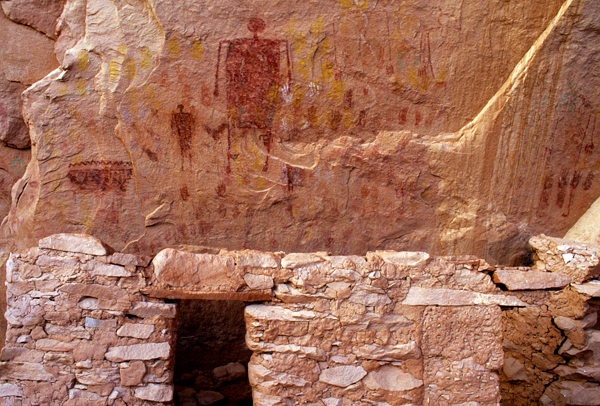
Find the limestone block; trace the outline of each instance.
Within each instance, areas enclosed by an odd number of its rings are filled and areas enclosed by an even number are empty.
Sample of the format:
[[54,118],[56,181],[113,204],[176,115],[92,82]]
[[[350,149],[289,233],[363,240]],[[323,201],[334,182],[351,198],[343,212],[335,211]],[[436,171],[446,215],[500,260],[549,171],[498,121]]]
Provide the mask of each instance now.
[[430,256],[428,253],[422,252],[410,252],[380,251],[376,251],[375,254],[382,258],[385,261],[397,265],[404,265],[414,267],[424,266],[429,260]]
[[391,299],[387,296],[383,290],[366,285],[357,285],[354,289],[351,295],[348,300],[354,303],[361,304],[365,306],[380,306],[385,305],[391,303]]
[[59,292],[67,293],[73,295],[85,297],[93,297],[98,299],[117,300],[129,302],[129,298],[127,292],[124,290],[114,286],[106,286],[95,284],[87,284],[74,283],[70,284],[66,284],[59,288]]
[[316,319],[316,313],[309,310],[303,310],[295,311],[279,306],[269,306],[257,304],[246,306],[245,313],[248,316],[258,320],[271,320],[294,321],[310,321]]
[[320,381],[328,384],[340,387],[346,387],[359,381],[367,375],[367,372],[360,366],[349,366],[341,366],[323,369],[319,377]]
[[118,383],[120,380],[119,368],[116,366],[102,366],[91,369],[85,369],[77,370],[75,374],[77,381],[82,384],[87,385],[102,385],[108,383]]
[[258,363],[250,362],[248,365],[248,376],[250,384],[254,387],[262,385],[266,382],[273,382],[279,385],[290,387],[304,387],[312,382],[308,380],[291,370],[287,374],[287,371],[283,372],[270,369]]
[[132,276],[132,273],[128,271],[122,266],[107,264],[96,260],[92,260],[85,263],[81,265],[81,270],[88,272],[92,276],[122,277],[128,277]]
[[134,386],[139,385],[142,381],[147,370],[144,361],[133,361],[129,363],[129,366],[120,368],[120,377],[122,386]]
[[272,254],[259,252],[257,251],[246,250],[244,251],[240,251],[229,253],[228,254],[234,256],[236,266],[241,267],[275,268],[279,268],[279,261],[278,257]]
[[43,267],[50,267],[69,268],[74,269],[79,263],[78,259],[74,258],[68,258],[60,257],[45,255],[40,255],[36,261],[36,265]]
[[368,388],[372,390],[399,391],[408,391],[423,386],[423,381],[420,379],[416,379],[413,375],[404,372],[399,368],[388,365],[385,365],[377,370],[369,372],[363,381]]
[[567,286],[571,281],[571,277],[567,275],[558,273],[537,271],[534,270],[526,271],[500,269],[495,271],[493,275],[494,282],[503,284],[510,290],[529,290],[548,289],[561,288]]
[[439,289],[424,288],[413,286],[409,289],[408,294],[401,304],[406,305],[411,305],[415,306],[426,305],[449,306],[489,305],[512,306],[527,306],[527,304],[515,297],[509,295],[489,294],[463,290]]
[[421,357],[421,352],[416,342],[412,341],[406,344],[388,345],[380,345],[370,344],[354,347],[353,347],[352,352],[358,357],[362,359],[366,359],[384,361],[397,361],[411,359],[417,359]]
[[36,349],[40,351],[54,351],[58,352],[73,351],[76,346],[77,346],[77,342],[63,342],[58,340],[52,339],[41,339],[36,341]]
[[8,383],[4,384],[0,384],[0,398],[4,397],[15,396],[23,396],[22,391],[17,385],[16,385]]
[[103,256],[107,254],[107,250],[101,241],[89,235],[81,234],[54,234],[40,240],[38,246],[42,248],[70,252],[80,253],[98,256]]
[[247,273],[243,275],[244,280],[248,286],[252,289],[262,290],[267,289],[271,289],[274,285],[273,278],[265,275],[255,275]]
[[25,362],[21,363],[17,362],[10,362],[8,363],[0,363],[0,375],[5,379],[11,379],[31,381],[36,381],[53,382],[57,380],[54,375],[46,371],[43,365],[38,363],[29,363]]
[[154,258],[152,262],[154,266],[154,272],[158,282],[175,287],[184,287],[191,288],[196,286],[213,287],[223,287],[230,288],[231,282],[229,275],[231,275],[234,268],[234,259],[230,257],[207,254],[196,254],[180,251],[173,249],[165,249],[158,253]]
[[90,328],[96,328],[102,330],[108,331],[112,331],[116,330],[117,320],[113,319],[102,320],[89,317],[85,317],[85,327]]
[[159,315],[166,318],[171,319],[176,317],[177,308],[175,304],[158,303],[150,302],[134,302],[132,308],[128,312],[132,314],[141,318],[147,318]]
[[173,398],[173,393],[174,391],[173,386],[169,385],[149,384],[143,387],[139,387],[135,389],[134,396],[138,398],[143,400],[147,400],[157,402],[170,402]]
[[170,359],[172,353],[171,346],[167,343],[149,343],[147,344],[136,344],[125,346],[110,347],[105,355],[106,359],[113,362],[120,362],[134,360]]
[[309,253],[290,253],[281,259],[281,265],[282,267],[291,269],[316,263],[323,262],[325,259],[318,255]]
[[114,252],[110,258],[110,262],[117,265],[128,266],[136,266],[145,267],[149,264],[153,257],[147,256],[143,256],[139,255],[127,254],[118,252]]
[[125,324],[117,330],[117,335],[123,337],[131,337],[141,339],[148,339],[155,329],[154,325],[143,324],[137,323],[128,323]]

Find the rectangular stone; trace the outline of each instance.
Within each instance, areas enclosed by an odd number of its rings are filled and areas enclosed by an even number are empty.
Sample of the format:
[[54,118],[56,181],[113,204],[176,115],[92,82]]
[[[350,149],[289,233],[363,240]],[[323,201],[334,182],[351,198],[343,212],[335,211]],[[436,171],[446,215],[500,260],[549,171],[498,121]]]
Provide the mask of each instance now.
[[295,321],[310,321],[316,319],[316,313],[312,311],[306,310],[294,311],[278,306],[270,306],[256,304],[250,305],[245,308],[245,313],[246,315],[259,320],[272,320]]
[[36,261],[36,265],[44,267],[52,267],[69,268],[73,268],[79,264],[79,260],[76,258],[70,258],[58,257],[46,255],[41,255]]
[[158,303],[150,302],[134,302],[132,309],[130,309],[128,313],[142,318],[152,317],[158,315],[167,318],[171,319],[176,317],[177,308],[175,304]]
[[144,267],[148,266],[152,258],[149,256],[145,256],[115,252],[110,258],[110,262],[114,264],[125,266],[139,266]]
[[529,290],[548,289],[561,288],[567,286],[571,281],[571,277],[560,273],[546,272],[530,270],[530,271],[509,270],[499,269],[494,272],[493,277],[494,282],[502,284],[509,290]]
[[117,320],[112,319],[104,320],[87,317],[85,319],[85,327],[90,328],[96,328],[107,331],[112,331],[116,330],[117,324]]
[[91,255],[102,256],[107,254],[107,252],[101,241],[89,235],[79,234],[55,234],[39,240],[39,247],[41,248],[72,252],[87,254]]
[[81,269],[89,274],[93,276],[122,277],[128,277],[132,276],[132,273],[126,270],[123,266],[108,264],[95,260],[82,264]]
[[421,357],[421,353],[419,348],[415,342],[412,341],[406,344],[388,345],[377,345],[371,344],[355,347],[351,350],[358,358],[382,361],[397,361],[411,359],[417,359]]
[[196,254],[168,248],[159,252],[153,260],[154,272],[158,283],[165,284],[169,286],[190,288],[194,286],[202,287],[224,287],[229,289],[231,286],[229,274],[230,276],[234,269],[234,259],[231,257],[207,254]]
[[449,306],[487,305],[513,306],[518,307],[524,307],[528,305],[515,297],[507,295],[487,294],[464,290],[441,289],[413,287],[410,288],[405,300],[404,298],[402,305],[411,305],[415,306],[426,305]]
[[125,300],[129,302],[127,291],[124,290],[117,287],[112,287],[95,284],[87,284],[73,283],[71,284],[67,284],[57,289],[61,292],[64,292],[73,295],[92,297],[100,299],[119,300]]
[[148,339],[155,329],[154,325],[143,324],[137,323],[128,323],[119,328],[116,335],[123,337],[130,337],[142,339]]
[[143,387],[139,387],[135,389],[134,396],[139,399],[151,401],[156,402],[170,402],[173,398],[173,385],[149,384]]
[[9,362],[7,363],[0,363],[0,376],[4,379],[10,379],[34,381],[54,382],[56,379],[54,375],[45,370],[42,364],[34,363],[23,363]]
[[120,362],[132,360],[168,359],[172,356],[171,346],[167,343],[151,343],[147,344],[136,344],[128,346],[124,346],[110,347],[105,355],[106,359],[113,362]]
[[22,392],[20,388],[16,385],[8,383],[6,384],[1,384],[0,387],[0,397],[21,396],[22,396]]
[[236,266],[241,267],[275,268],[279,268],[279,263],[278,259],[275,255],[268,253],[262,253],[262,252],[246,250],[247,251],[232,252],[227,255],[232,255],[235,259]]
[[40,351],[52,351],[61,352],[72,351],[76,346],[78,342],[63,342],[58,340],[52,339],[40,339],[36,341],[36,349]]
[[104,367],[89,369],[82,369],[76,372],[75,375],[78,382],[85,385],[102,385],[108,383],[120,384],[120,372],[118,366],[110,367],[104,366]]

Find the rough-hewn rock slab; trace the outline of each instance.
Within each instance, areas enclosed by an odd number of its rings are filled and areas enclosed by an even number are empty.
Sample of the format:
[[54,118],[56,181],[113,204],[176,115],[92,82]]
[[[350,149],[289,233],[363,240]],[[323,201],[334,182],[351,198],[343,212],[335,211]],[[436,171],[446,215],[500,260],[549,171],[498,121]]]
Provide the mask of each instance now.
[[415,287],[411,287],[406,297],[401,304],[406,305],[426,305],[449,306],[489,305],[512,306],[527,306],[527,304],[515,297],[506,295],[487,294],[464,290],[442,289],[438,289]]
[[135,397],[145,400],[157,402],[170,402],[173,398],[173,387],[170,385],[149,384],[144,387],[140,387],[135,389]]
[[106,359],[113,362],[121,362],[131,360],[168,359],[171,355],[171,346],[167,343],[149,343],[147,344],[136,344],[125,346],[110,347],[105,355]]
[[281,266],[285,268],[295,268],[316,263],[325,261],[324,259],[318,255],[310,253],[291,253],[283,257],[281,261]]
[[171,319],[176,317],[177,309],[175,304],[160,303],[146,302],[134,302],[132,307],[127,313],[143,318],[159,315],[166,318]]
[[229,276],[233,270],[234,266],[234,259],[231,257],[206,254],[197,254],[171,249],[165,249],[158,253],[152,262],[154,266],[154,272],[159,283],[175,287],[179,287],[190,288],[194,286],[215,287],[230,287],[230,280]]
[[117,252],[111,255],[110,259],[111,263],[119,265],[126,266],[130,265],[143,267],[148,266],[153,257],[147,256],[136,255]]
[[551,272],[536,271],[532,270],[528,271],[510,270],[501,269],[495,271],[493,275],[493,279],[495,283],[500,283],[506,286],[510,290],[527,290],[550,289],[561,288],[567,286],[571,281],[571,277],[568,275]]
[[289,309],[278,306],[270,306],[255,304],[254,305],[250,305],[245,308],[245,313],[253,318],[261,320],[273,320],[296,321],[301,321],[314,320],[316,315],[314,312],[307,310],[293,311]]
[[595,280],[588,283],[580,284],[574,284],[572,285],[575,290],[580,293],[593,297],[600,297],[600,281]]
[[0,363],[0,376],[5,379],[9,379],[33,381],[53,382],[56,381],[56,377],[45,369],[44,366],[38,363],[24,363],[12,362],[10,363]]
[[93,255],[100,256],[106,255],[107,251],[102,242],[96,238],[88,235],[80,234],[55,234],[39,240],[39,247],[49,249]]
[[179,289],[157,289],[147,288],[140,291],[151,297],[166,299],[180,299],[203,300],[226,300],[250,302],[269,301],[273,296],[272,291],[232,292],[196,292]]
[[424,385],[422,379],[417,379],[409,373],[405,373],[400,369],[396,367],[385,365],[378,369],[379,370],[369,372],[364,380],[364,384],[370,389],[374,390],[378,390],[382,389],[388,391],[406,391],[418,388]]
[[348,365],[346,366],[342,366],[330,368],[323,370],[319,377],[320,381],[336,386],[345,387],[357,382],[367,375],[367,373],[361,366],[352,366]]
[[417,359],[421,357],[421,353],[419,348],[416,343],[412,341],[406,344],[388,345],[380,345],[370,344],[359,346],[353,348],[353,353],[360,358],[365,359],[388,361],[397,361],[409,359]]
[[117,330],[117,335],[123,337],[130,337],[142,339],[146,339],[155,331],[155,326],[153,325],[137,323],[127,323]]
[[118,277],[128,277],[132,276],[132,273],[126,270],[123,266],[108,264],[103,263],[99,261],[90,261],[82,264],[81,269],[89,273],[90,275],[94,276],[101,275],[99,276]]

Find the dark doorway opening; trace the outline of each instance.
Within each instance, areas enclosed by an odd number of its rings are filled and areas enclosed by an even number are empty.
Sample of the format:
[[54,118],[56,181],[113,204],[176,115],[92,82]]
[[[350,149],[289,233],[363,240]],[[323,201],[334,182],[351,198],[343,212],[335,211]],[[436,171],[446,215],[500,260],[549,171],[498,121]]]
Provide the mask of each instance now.
[[175,406],[252,406],[252,395],[247,374],[248,361],[253,353],[245,345],[245,333],[244,310],[246,303],[238,301],[178,300],[179,320],[177,335],[174,376],[175,392]]

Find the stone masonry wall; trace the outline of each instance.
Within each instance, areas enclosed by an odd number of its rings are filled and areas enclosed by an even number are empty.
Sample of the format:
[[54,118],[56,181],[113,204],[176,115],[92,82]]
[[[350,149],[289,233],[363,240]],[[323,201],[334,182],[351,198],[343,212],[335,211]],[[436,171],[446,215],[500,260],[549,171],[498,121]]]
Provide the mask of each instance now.
[[594,405],[600,397],[600,352],[597,316],[600,284],[593,281],[600,247],[579,245],[542,236],[530,241],[537,256],[536,268],[498,268],[474,257],[430,257],[427,253],[380,251],[361,256],[330,256],[325,253],[295,254],[221,251],[218,255],[196,254],[168,248],[153,258],[111,252],[98,240],[90,236],[59,234],[40,240],[40,246],[11,256],[7,265],[7,337],[0,364],[0,405],[172,405],[174,401],[173,373],[178,307],[165,299],[215,299],[257,302],[246,307],[246,344],[253,352],[248,371],[255,405],[452,405],[487,406],[503,404]]

